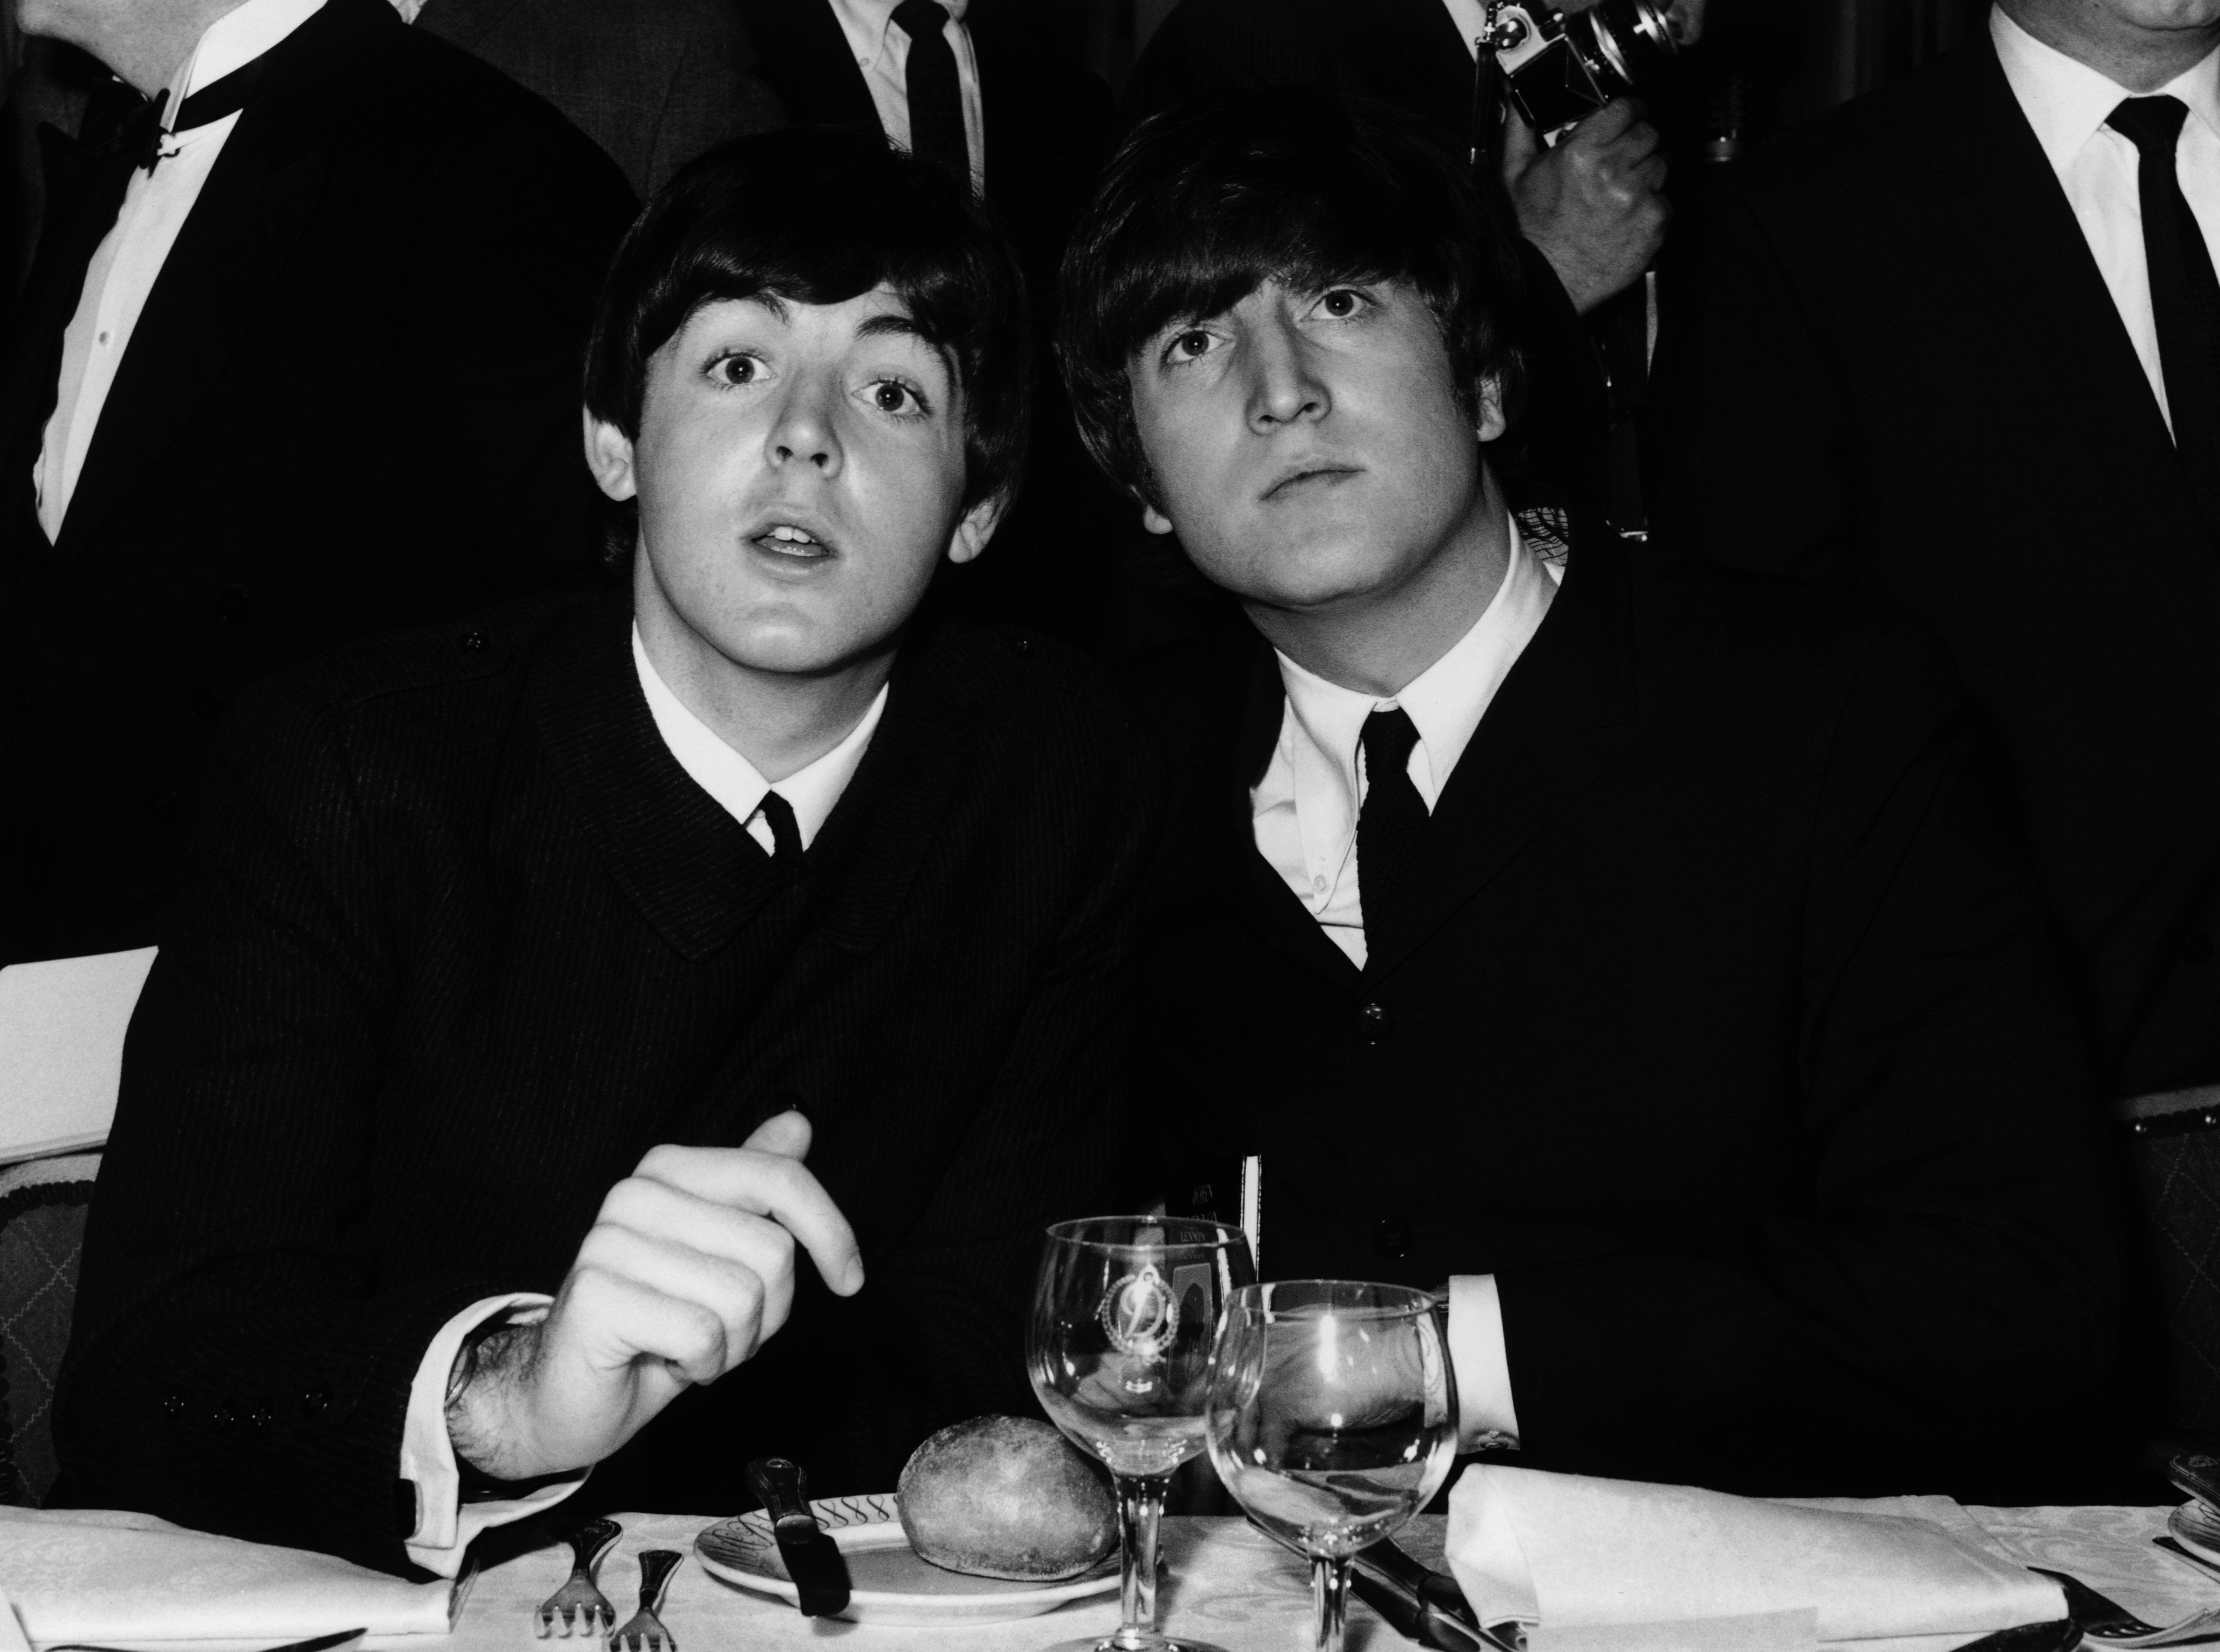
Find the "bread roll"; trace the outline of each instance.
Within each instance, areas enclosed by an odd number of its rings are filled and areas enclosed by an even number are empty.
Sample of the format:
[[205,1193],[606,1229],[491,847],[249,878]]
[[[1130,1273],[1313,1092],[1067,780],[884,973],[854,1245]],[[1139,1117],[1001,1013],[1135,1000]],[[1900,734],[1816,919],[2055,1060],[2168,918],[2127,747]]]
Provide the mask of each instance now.
[[915,1553],[934,1566],[967,1574],[1039,1582],[1066,1580],[1088,1569],[1114,1548],[1119,1537],[1117,1504],[1104,1474],[1053,1428],[1038,1420],[990,1415],[951,1427],[930,1437],[911,1456],[898,1481],[901,1520]]

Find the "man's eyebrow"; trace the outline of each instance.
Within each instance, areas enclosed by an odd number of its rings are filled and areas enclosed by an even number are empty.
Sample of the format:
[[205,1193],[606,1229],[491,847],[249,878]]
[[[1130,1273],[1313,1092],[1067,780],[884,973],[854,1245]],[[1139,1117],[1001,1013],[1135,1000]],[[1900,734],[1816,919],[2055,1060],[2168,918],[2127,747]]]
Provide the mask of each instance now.
[[935,348],[939,347],[915,320],[905,314],[882,311],[866,319],[857,329],[857,335],[859,339],[891,335],[913,337]]

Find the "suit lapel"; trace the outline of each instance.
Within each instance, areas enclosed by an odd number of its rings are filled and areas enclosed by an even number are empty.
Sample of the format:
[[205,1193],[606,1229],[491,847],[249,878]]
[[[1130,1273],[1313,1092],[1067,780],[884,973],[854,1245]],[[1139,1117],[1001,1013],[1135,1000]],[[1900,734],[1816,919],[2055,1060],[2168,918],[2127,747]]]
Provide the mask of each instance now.
[[2187,512],[2191,508],[2172,439],[2133,345],[2067,199],[2005,77],[1986,28],[1939,65],[1934,97],[1929,103],[1930,133],[1905,135],[1917,144],[1922,163],[1955,178],[1963,192],[1955,205],[1964,224],[1981,228],[1961,235],[1965,244],[1987,247],[1986,301],[2016,318],[2011,324],[2028,340],[2030,360],[2040,363],[2044,392],[2067,384],[2099,441],[2163,461]]
[[1200,765],[1205,782],[1194,827],[1208,888],[1220,894],[1245,927],[1290,962],[1340,989],[1353,989],[1360,982],[1357,969],[1257,849],[1250,791],[1264,773],[1279,734],[1285,709],[1284,690],[1271,648],[1244,624],[1236,673],[1201,716],[1215,738]]
[[722,948],[764,901],[789,884],[743,827],[689,776],[662,739],[639,683],[631,650],[631,607],[628,593],[585,610],[552,636],[542,659],[534,665],[530,693],[543,748],[602,862],[642,915],[683,958],[700,963]]
[[1367,913],[1367,982],[1384,980],[1514,861],[1605,769],[1631,736],[1634,720],[1630,572],[1626,552],[1613,539],[1594,535],[1574,549],[1562,589],[1545,620],[1510,673],[1452,772],[1412,861],[1384,913]]
[[358,76],[383,30],[405,27],[379,0],[330,0],[272,50],[255,99],[234,130],[151,290],[105,403],[55,549],[57,564],[65,564],[96,535],[109,514],[192,419],[194,409],[256,317],[315,209],[327,173],[333,127],[358,101],[331,83],[340,75]]
[[430,24],[429,33],[470,50],[495,29],[502,21],[526,3],[526,0],[428,0],[417,16],[418,26]]
[[882,134],[883,130],[871,95],[828,0],[739,0],[741,12],[758,56],[758,69],[783,103],[789,123],[800,127],[827,125]]

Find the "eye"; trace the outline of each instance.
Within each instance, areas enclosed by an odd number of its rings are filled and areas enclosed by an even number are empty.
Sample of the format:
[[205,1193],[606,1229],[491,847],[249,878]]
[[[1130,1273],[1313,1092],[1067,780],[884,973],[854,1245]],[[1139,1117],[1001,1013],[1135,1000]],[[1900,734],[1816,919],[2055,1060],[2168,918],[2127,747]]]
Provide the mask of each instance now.
[[1369,301],[1361,293],[1352,289],[1343,288],[1329,290],[1319,300],[1319,309],[1333,319],[1350,319],[1369,306]]
[[1210,352],[1216,342],[1212,334],[1202,327],[1182,329],[1171,336],[1164,348],[1163,358],[1168,364],[1175,365],[1197,359]]
[[739,386],[753,383],[761,375],[761,363],[755,358],[744,354],[732,353],[720,356],[710,364],[708,371],[713,380],[721,385]]
[[895,379],[883,379],[875,382],[868,388],[872,403],[880,412],[896,416],[919,416],[931,411],[921,393],[916,387]]

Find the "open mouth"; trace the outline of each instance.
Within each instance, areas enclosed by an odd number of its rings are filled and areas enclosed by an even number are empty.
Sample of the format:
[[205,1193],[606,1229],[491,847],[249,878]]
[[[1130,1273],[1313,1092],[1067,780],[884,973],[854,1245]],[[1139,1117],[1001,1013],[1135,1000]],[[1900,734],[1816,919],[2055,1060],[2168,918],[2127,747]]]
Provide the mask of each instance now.
[[808,530],[794,524],[783,522],[773,524],[753,537],[750,542],[768,554],[799,562],[824,559],[835,554],[834,548]]

